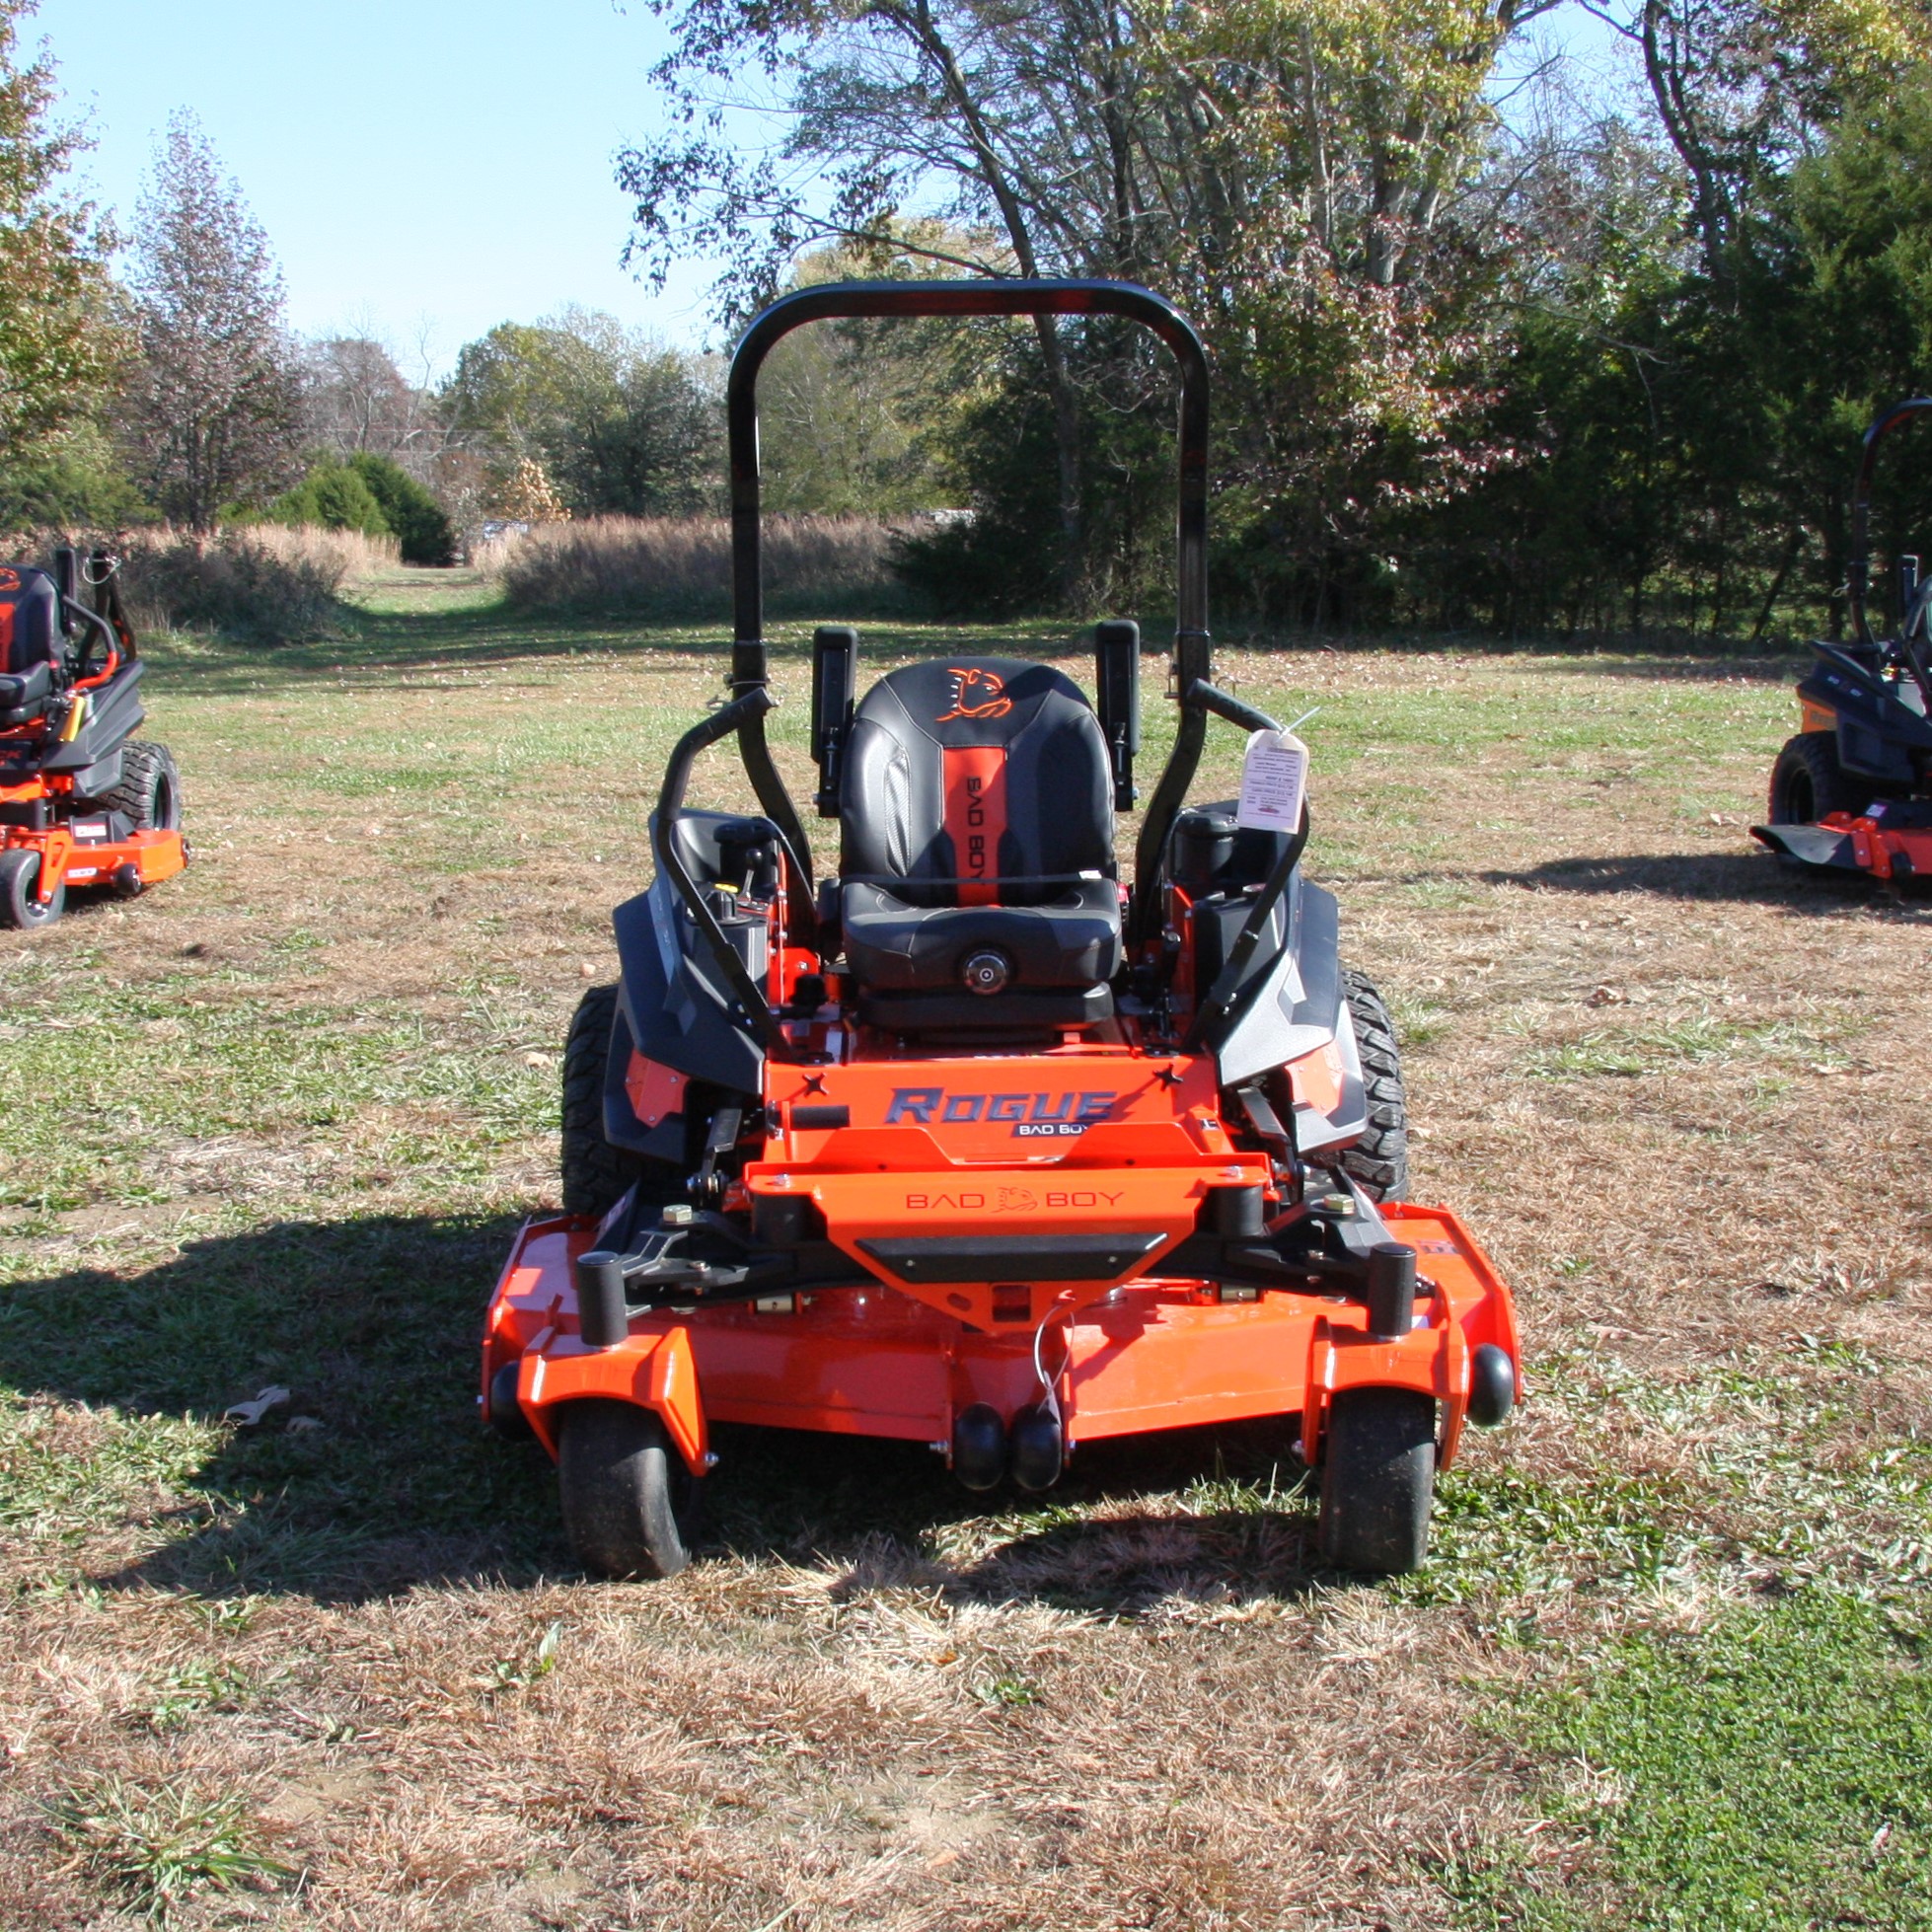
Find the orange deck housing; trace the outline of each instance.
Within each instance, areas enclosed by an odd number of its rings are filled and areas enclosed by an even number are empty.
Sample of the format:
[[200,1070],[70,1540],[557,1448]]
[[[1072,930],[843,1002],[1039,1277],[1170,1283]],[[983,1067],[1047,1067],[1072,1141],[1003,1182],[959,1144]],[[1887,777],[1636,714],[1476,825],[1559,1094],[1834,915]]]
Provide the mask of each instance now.
[[597,1241],[596,1223],[557,1216],[527,1223],[489,1304],[483,1386],[502,1363],[522,1357],[518,1400],[541,1441],[555,1453],[555,1408],[563,1401],[602,1394],[656,1408],[694,1473],[709,1466],[706,1420],[911,1440],[949,1451],[954,1416],[978,1401],[1010,1415],[1042,1394],[1033,1360],[1036,1326],[1071,1447],[1109,1436],[1299,1413],[1306,1456],[1315,1454],[1329,1399],[1341,1388],[1386,1384],[1428,1393],[1442,1404],[1441,1462],[1451,1460],[1462,1429],[1472,1350],[1488,1342],[1520,1355],[1510,1303],[1490,1263],[1454,1216],[1438,1208],[1384,1206],[1391,1234],[1416,1248],[1427,1299],[1418,1294],[1418,1327],[1392,1343],[1366,1334],[1363,1309],[1338,1298],[1266,1290],[1250,1300],[1224,1301],[1215,1284],[1147,1278],[1045,1309],[1039,1322],[1006,1332],[977,1326],[913,1293],[882,1287],[775,1298],[771,1311],[743,1302],[637,1317],[628,1339],[607,1350],[587,1349],[578,1337],[573,1260]]
[[[42,858],[35,896],[45,906],[61,886],[115,885],[121,866],[131,866],[135,889],[144,889],[182,872],[187,860],[187,849],[180,830],[141,829],[122,841],[105,837],[105,820],[82,818],[54,822],[42,829],[17,825],[0,826],[0,851],[22,849],[37,852]],[[61,794],[72,783],[55,775],[0,788],[0,804],[31,803]],[[93,824],[101,824],[104,836],[88,836]]]

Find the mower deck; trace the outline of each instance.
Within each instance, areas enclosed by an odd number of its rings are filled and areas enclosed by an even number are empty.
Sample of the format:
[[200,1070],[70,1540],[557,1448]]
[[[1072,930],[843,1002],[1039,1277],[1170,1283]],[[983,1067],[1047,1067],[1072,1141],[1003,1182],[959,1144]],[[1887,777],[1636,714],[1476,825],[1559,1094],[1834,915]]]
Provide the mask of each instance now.
[[[131,896],[184,870],[188,851],[179,829],[140,829],[123,839],[111,838],[105,816],[73,818],[39,830],[19,826],[0,827],[0,851],[27,850],[40,855],[37,898],[45,904],[64,886],[107,886]],[[37,781],[0,788],[0,804],[32,803],[49,795],[42,783]]]
[[1042,1397],[1036,1347],[1064,1419],[1069,1447],[1106,1437],[1270,1416],[1300,1415],[1304,1456],[1316,1457],[1326,1402],[1338,1389],[1367,1384],[1410,1388],[1441,1403],[1440,1465],[1452,1459],[1468,1401],[1472,1352],[1488,1343],[1518,1355],[1511,1303],[1489,1262],[1455,1217],[1444,1209],[1385,1204],[1381,1211],[1393,1237],[1416,1248],[1419,1264],[1416,1327],[1403,1339],[1379,1340],[1367,1333],[1365,1308],[1336,1297],[1269,1289],[1227,1290],[1209,1282],[1144,1277],[1077,1305],[1068,1291],[1021,1323],[982,1329],[885,1286],[818,1291],[639,1316],[616,1346],[594,1350],[580,1340],[574,1262],[599,1242],[599,1225],[586,1217],[549,1217],[527,1223],[493,1296],[486,1323],[484,1384],[503,1363],[521,1360],[517,1396],[526,1420],[553,1454],[557,1406],[583,1397],[609,1396],[655,1408],[694,1475],[711,1466],[707,1423],[717,1421],[922,1442],[950,1456],[955,1417],[979,1402],[1009,1415]]
[[1813,825],[1774,824],[1750,827],[1752,836],[1773,852],[1813,867],[1865,872],[1884,881],[1932,876],[1932,807],[1921,813],[1929,822],[1920,827],[1868,816],[1837,812]]

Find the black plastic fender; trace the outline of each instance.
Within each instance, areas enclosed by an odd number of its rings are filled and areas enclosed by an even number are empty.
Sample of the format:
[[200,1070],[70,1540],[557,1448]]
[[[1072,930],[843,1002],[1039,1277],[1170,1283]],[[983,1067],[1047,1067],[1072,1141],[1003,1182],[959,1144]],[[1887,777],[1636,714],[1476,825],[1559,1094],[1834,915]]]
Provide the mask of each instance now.
[[1895,688],[1851,652],[1821,641],[1814,645],[1818,661],[1797,688],[1798,697],[1831,711],[1837,719],[1836,738],[1839,761],[1847,770],[1888,783],[1911,784],[1932,751],[1932,723],[1897,697]]

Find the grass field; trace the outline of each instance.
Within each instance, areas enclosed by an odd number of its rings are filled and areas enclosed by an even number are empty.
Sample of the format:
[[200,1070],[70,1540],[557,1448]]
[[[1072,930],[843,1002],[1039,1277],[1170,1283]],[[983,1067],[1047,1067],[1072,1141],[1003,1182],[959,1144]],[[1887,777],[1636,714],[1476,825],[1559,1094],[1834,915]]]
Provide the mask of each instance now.
[[[1236,1430],[1089,1454],[1047,1508],[966,1497],[923,1451],[727,1436],[704,1560],[666,1587],[586,1583],[562,1550],[547,1465],[485,1440],[473,1419],[478,1318],[520,1215],[556,1199],[556,1061],[580,990],[614,974],[607,910],[644,881],[643,825],[670,739],[719,688],[693,632],[517,625],[459,573],[396,572],[371,587],[353,642],[254,655],[174,638],[153,649],[151,731],[182,758],[195,864],[136,904],[82,904],[44,934],[3,934],[7,1106],[0,1120],[1,1924],[364,1928],[911,1928],[1932,1927],[1932,901],[1787,878],[1745,834],[1791,716],[1790,667],[1427,652],[1223,652],[1224,679],[1270,709],[1316,713],[1312,869],[1342,894],[1348,954],[1383,982],[1406,1038],[1419,1198],[1456,1206],[1514,1282],[1527,1333],[1529,1403],[1444,1482],[1435,1561],[1401,1584],[1339,1587],[1311,1567],[1310,1516],[1278,1434]],[[804,631],[785,628],[777,739],[803,792]],[[290,1392],[253,1428],[219,1418],[270,1384]],[[1061,656],[1074,640],[1014,628],[1001,644]],[[873,668],[915,639],[871,632]],[[715,753],[710,801],[739,797]]]

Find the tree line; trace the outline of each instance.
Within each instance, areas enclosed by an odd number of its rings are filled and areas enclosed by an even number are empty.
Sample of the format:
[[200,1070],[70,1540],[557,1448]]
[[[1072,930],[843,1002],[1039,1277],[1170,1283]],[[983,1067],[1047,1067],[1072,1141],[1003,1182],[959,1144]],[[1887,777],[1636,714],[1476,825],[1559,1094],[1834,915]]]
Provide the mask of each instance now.
[[[1203,328],[1217,374],[1217,571],[1222,606],[1279,626],[1419,625],[1558,633],[1651,631],[1760,637],[1787,624],[1840,621],[1846,492],[1858,431],[1876,408],[1932,380],[1932,5],[1916,0],[1184,0],[1152,9],[1135,0],[681,0],[655,83],[675,111],[621,164],[638,214],[632,259],[656,275],[693,250],[724,258],[721,304],[740,311],[780,287],[801,248],[955,272],[1120,276],[1169,293]],[[922,547],[928,581],[968,601],[1127,606],[1160,594],[1166,395],[1158,355],[1114,323],[1008,329],[946,388],[936,461],[974,516]],[[1621,52],[1620,80],[1580,91],[1548,53],[1550,31],[1590,22]],[[750,75],[783,139],[747,153],[718,100],[745,113]],[[1922,530],[1932,490],[1905,478],[1892,501]]]
[[[1171,295],[1204,331],[1216,374],[1215,562],[1219,608],[1263,629],[1409,625],[1525,634],[1671,633],[1755,639],[1841,621],[1847,489],[1858,430],[1878,407],[1932,380],[1932,0],[1177,0],[1153,10],[1135,0],[665,0],[671,42],[652,76],[663,130],[619,158],[635,220],[629,260],[648,282],[695,253],[722,262],[717,318],[728,327],[788,283],[840,274],[1057,274],[1132,278]],[[171,125],[118,280],[110,226],[60,191],[77,137],[51,123],[51,74],[15,52],[24,0],[0,3],[0,522],[272,515],[395,530],[425,557],[488,518],[710,511],[721,489],[721,364],[580,309],[489,331],[433,385],[371,339],[292,340],[266,242],[191,121]],[[1159,609],[1169,568],[1171,385],[1157,350],[1116,321],[847,325],[788,337],[760,385],[769,503],[778,511],[962,510],[902,547],[901,573],[955,610]],[[1587,13],[1622,56],[1619,80],[1582,89],[1549,50],[1550,28]],[[1932,468],[1906,451],[1881,499],[1883,543],[1932,528]],[[764,111],[782,137],[748,149],[732,116]]]

